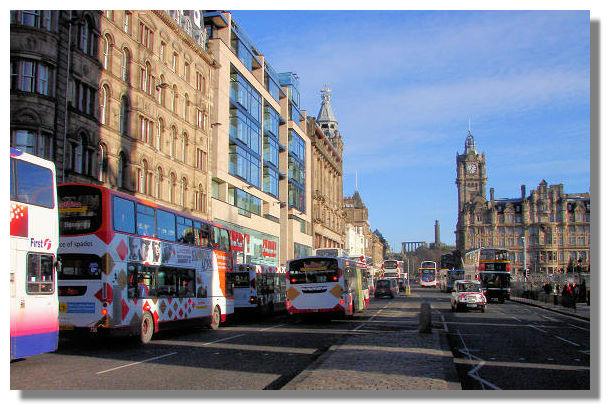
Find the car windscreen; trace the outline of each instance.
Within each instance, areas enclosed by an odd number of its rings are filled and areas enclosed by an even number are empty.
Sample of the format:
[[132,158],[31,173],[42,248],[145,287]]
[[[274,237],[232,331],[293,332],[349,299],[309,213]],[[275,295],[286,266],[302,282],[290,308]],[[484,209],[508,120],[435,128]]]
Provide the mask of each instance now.
[[322,283],[338,281],[338,263],[336,259],[332,258],[305,258],[292,261],[289,264],[289,280],[291,284]]
[[480,286],[477,284],[472,283],[469,283],[465,284],[458,284],[458,291],[461,292],[480,292]]
[[376,281],[376,288],[388,288],[392,285],[391,284],[390,280],[381,280],[383,279]]

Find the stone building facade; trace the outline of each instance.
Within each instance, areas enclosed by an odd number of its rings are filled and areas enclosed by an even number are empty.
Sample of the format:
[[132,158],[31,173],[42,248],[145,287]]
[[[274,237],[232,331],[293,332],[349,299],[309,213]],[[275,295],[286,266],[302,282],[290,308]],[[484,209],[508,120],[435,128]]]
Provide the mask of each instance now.
[[11,13],[11,145],[54,161],[57,169],[58,182],[85,182],[101,184],[207,218],[211,217],[207,187],[209,180],[209,148],[211,139],[212,81],[216,68],[212,55],[207,49],[207,33],[200,27],[200,13],[173,11],[22,11]]
[[525,185],[521,185],[520,198],[495,198],[495,190],[491,187],[488,199],[485,192],[486,180],[486,159],[484,154],[478,154],[472,134],[468,131],[464,152],[457,155],[458,219],[456,231],[456,247],[462,253],[481,247],[500,247],[510,251],[513,263],[513,273],[522,274],[524,260],[524,241],[527,254],[527,266],[531,273],[540,274],[555,274],[565,272],[569,264],[580,265],[586,267],[590,262],[590,193],[565,193],[563,184],[550,185],[544,180],[527,195]]
[[352,196],[344,198],[344,212],[346,223],[346,239],[345,244],[347,250],[353,248],[355,253],[349,252],[350,255],[355,256],[363,255],[368,257],[368,261],[375,266],[379,267],[384,259],[386,243],[380,232],[372,232],[368,219],[368,210],[357,190]]
[[321,92],[322,101],[320,110],[317,118],[308,117],[307,128],[312,144],[311,148],[312,156],[312,207],[314,242],[314,248],[344,248],[345,226],[343,203],[343,140],[338,130],[338,124],[331,106],[331,90],[326,87]]

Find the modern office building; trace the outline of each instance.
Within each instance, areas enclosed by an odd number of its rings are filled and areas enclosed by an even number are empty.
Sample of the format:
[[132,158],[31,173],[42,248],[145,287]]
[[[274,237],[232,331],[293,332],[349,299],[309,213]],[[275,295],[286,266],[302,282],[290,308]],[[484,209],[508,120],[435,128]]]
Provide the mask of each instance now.
[[307,133],[306,115],[300,109],[299,79],[295,73],[277,73],[233,18],[230,12],[204,11],[203,21],[209,35],[209,46],[218,67],[214,83],[213,137],[211,151],[211,172],[212,218],[244,235],[244,261],[257,264],[284,265],[287,260],[312,253],[311,208],[311,140]]
[[317,118],[308,117],[308,133],[312,142],[311,148],[312,156],[312,208],[314,243],[314,248],[344,248],[345,226],[343,203],[343,140],[338,128],[338,124],[331,105],[331,88],[325,87],[321,90],[322,104]]
[[58,182],[79,182],[98,183],[207,218],[211,217],[207,188],[210,181],[208,169],[211,134],[212,84],[215,62],[207,47],[207,37],[198,11],[71,11],[22,10],[11,12],[11,145],[56,162]]
[[590,193],[565,194],[563,184],[550,185],[544,180],[527,196],[525,184],[521,186],[520,198],[495,198],[495,190],[491,187],[489,198],[485,195],[486,181],[486,155],[477,153],[474,138],[468,130],[464,152],[457,155],[458,218],[456,233],[456,247],[462,253],[481,247],[501,247],[509,250],[512,255],[514,273],[522,274],[524,262],[524,242],[527,255],[527,265],[531,273],[550,274],[565,272],[569,265],[587,267],[590,262]]

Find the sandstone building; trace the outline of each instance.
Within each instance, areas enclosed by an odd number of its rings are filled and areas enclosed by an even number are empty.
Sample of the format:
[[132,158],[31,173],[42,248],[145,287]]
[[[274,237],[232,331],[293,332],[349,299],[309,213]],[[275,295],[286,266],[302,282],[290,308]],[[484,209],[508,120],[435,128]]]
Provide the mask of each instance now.
[[462,253],[480,247],[501,247],[511,251],[513,263],[513,273],[521,274],[523,269],[524,239],[527,253],[527,265],[531,273],[550,274],[564,272],[569,264],[590,264],[590,192],[569,194],[564,192],[564,184],[548,185],[544,180],[539,183],[538,187],[527,194],[525,185],[521,186],[520,198],[495,198],[495,190],[491,187],[488,199],[485,191],[487,179],[485,154],[477,152],[473,135],[468,131],[464,152],[457,155],[458,222],[456,230],[456,247]]

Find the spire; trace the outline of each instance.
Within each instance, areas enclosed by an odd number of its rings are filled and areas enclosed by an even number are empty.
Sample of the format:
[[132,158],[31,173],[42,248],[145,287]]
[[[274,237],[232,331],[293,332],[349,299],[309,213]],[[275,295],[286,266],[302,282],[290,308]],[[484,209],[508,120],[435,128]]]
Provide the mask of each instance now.
[[468,133],[465,140],[465,154],[474,153],[476,153],[475,143],[473,135],[472,135],[470,127],[471,127],[470,122],[470,118],[468,121]]
[[337,120],[333,112],[331,105],[331,94],[332,90],[326,84],[321,91],[321,96],[322,100],[320,110],[316,120],[318,124],[321,128],[327,137],[331,138],[335,136],[337,132]]

